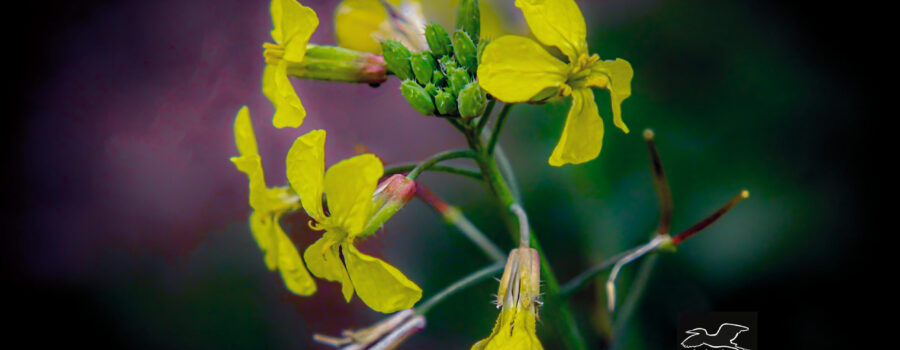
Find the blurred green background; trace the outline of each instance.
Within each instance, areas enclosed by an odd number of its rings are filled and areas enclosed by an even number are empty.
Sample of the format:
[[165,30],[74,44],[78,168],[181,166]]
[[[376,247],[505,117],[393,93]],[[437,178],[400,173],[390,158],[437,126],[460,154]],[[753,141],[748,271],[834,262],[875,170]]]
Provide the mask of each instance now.
[[[633,95],[622,105],[630,135],[613,128],[607,93],[595,92],[607,127],[601,157],[584,165],[553,168],[546,161],[562,129],[567,103],[516,106],[500,141],[516,171],[526,209],[558,277],[564,282],[594,263],[647,240],[657,223],[657,205],[641,130],[653,128],[675,202],[673,229],[677,232],[707,216],[744,188],[752,195],[713,226],[683,244],[675,254],[661,254],[637,310],[626,326],[611,333],[602,285],[605,273],[571,300],[581,330],[593,348],[612,346],[622,349],[675,347],[678,313],[701,311],[758,311],[761,343],[773,344],[776,334],[779,347],[819,348],[844,341],[836,309],[848,297],[843,278],[857,264],[856,252],[868,230],[866,184],[858,175],[870,163],[858,154],[869,147],[863,134],[869,126],[870,98],[854,62],[841,57],[865,52],[853,34],[832,26],[838,17],[864,21],[833,7],[823,17],[807,13],[810,4],[743,1],[579,1],[587,20],[590,49],[605,59],[626,58],[634,66]],[[65,247],[50,255],[33,255],[64,233],[28,223],[34,219],[66,221],[78,219],[46,208],[53,199],[42,152],[33,150],[45,128],[54,128],[55,111],[70,107],[74,102],[39,98],[49,82],[62,74],[50,68],[15,73],[26,82],[12,141],[17,164],[31,164],[10,175],[7,199],[27,196],[26,188],[48,188],[25,206],[11,206],[13,224],[4,261],[18,285],[23,331],[44,335],[46,328],[62,334],[40,342],[138,348],[320,348],[310,341],[314,332],[336,335],[343,329],[364,327],[382,318],[357,300],[345,305],[335,284],[320,281],[317,296],[305,299],[286,294],[277,275],[267,272],[244,221],[245,189],[233,186],[212,195],[202,211],[178,214],[205,220],[189,243],[168,245],[165,224],[154,228],[161,237],[157,245],[128,250],[94,236],[78,240],[95,248],[85,266],[74,263]],[[475,247],[417,200],[397,215],[375,239],[364,242],[361,249],[385,257],[424,289],[426,297],[489,262]],[[490,303],[497,284],[490,280],[459,293],[431,311],[426,329],[406,342],[405,349],[464,349],[489,334],[498,313]],[[140,16],[141,3],[100,1],[77,6],[53,3],[51,24],[21,39],[31,54],[24,64],[31,69],[58,60],[51,51],[34,44],[36,36],[78,41],[114,15]],[[480,228],[506,249],[512,244],[486,191],[478,182],[427,172],[420,179],[450,203],[461,207]],[[230,100],[219,104],[224,111],[202,119],[216,119],[216,135],[192,146],[204,163],[222,162],[231,151],[230,119],[245,94],[219,91]],[[266,4],[205,4],[211,13],[200,12],[210,23],[225,13],[254,19],[235,26],[254,26],[257,34],[268,31]],[[378,89],[330,87],[347,99],[397,95],[391,81]],[[306,216],[294,215],[285,220],[301,250],[316,238],[305,230]],[[358,130],[359,140],[348,137],[330,163],[348,155],[347,146],[385,136]],[[621,301],[642,260],[623,269],[618,288]],[[94,203],[93,194],[64,192],[68,203]],[[395,145],[388,162],[415,159],[398,151],[422,145]],[[303,1],[327,17],[335,1]],[[167,2],[148,16],[181,11],[181,2]],[[462,145],[464,140],[442,130],[439,144]],[[116,47],[126,57],[146,36]],[[224,182],[243,183],[240,175],[217,163],[229,178]],[[257,129],[268,125],[265,109],[257,114]],[[547,349],[559,347],[551,335],[542,333]],[[246,47],[241,46],[216,54],[222,60]],[[404,110],[403,99],[391,97],[392,108]],[[291,137],[282,136],[271,148],[286,146]],[[50,116],[37,123],[36,110]],[[194,167],[201,177],[212,170]],[[200,25],[183,30],[202,33]]]

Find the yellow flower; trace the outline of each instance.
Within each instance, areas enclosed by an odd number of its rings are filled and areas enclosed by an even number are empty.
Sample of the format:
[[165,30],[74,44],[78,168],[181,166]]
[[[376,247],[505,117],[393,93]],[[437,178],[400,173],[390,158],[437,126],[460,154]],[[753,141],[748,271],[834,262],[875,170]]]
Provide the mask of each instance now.
[[[381,161],[372,154],[359,155],[342,161],[332,166],[325,173],[324,164],[324,146],[326,134],[324,130],[314,130],[298,138],[289,150],[286,163],[287,176],[292,187],[301,198],[302,206],[315,222],[310,225],[313,229],[325,231],[324,236],[307,248],[303,256],[311,273],[320,278],[341,283],[344,297],[349,302],[355,291],[363,302],[374,310],[384,313],[389,313],[412,307],[421,297],[422,290],[394,267],[381,260],[359,252],[353,242],[364,230],[373,213],[373,197],[378,179],[384,174]],[[323,191],[327,196],[327,211],[323,204]]]
[[238,112],[234,126],[235,141],[241,155],[230,159],[239,170],[249,177],[249,202],[253,210],[250,219],[251,232],[264,255],[265,263],[270,270],[278,269],[288,290],[299,295],[310,295],[316,292],[316,284],[305,268],[296,248],[279,224],[279,219],[283,214],[299,209],[298,198],[290,188],[282,187],[267,188],[248,108],[244,105]]
[[[381,0],[343,0],[337,7],[335,13],[335,36],[339,46],[356,50],[375,53],[381,53],[380,41],[389,39],[399,41],[413,51],[422,51],[428,48],[424,36],[424,28],[427,23],[426,11],[430,20],[439,22],[446,27],[450,27],[459,1],[434,1],[424,2],[420,0],[385,0],[399,16],[399,20],[393,19]],[[503,21],[494,9],[497,5],[489,1],[480,1],[479,6],[481,14],[481,37],[492,38],[505,33]]]
[[628,130],[621,117],[621,102],[631,94],[630,86],[633,72],[630,64],[625,60],[601,61],[597,55],[588,53],[584,18],[574,0],[517,0],[516,4],[523,12],[525,18],[534,35],[542,44],[558,48],[567,58],[569,62],[563,62],[552,55],[536,42],[528,38],[517,36],[504,36],[488,45],[483,54],[478,70],[478,77],[481,87],[499,100],[510,103],[527,102],[541,102],[556,96],[572,96],[572,102],[562,135],[549,160],[550,165],[557,166],[582,163],[596,158],[601,150],[604,128],[591,88],[606,88],[610,93],[614,124],[627,134]]
[[544,349],[536,335],[536,324],[540,279],[540,264],[537,250],[530,248],[516,248],[510,254],[500,284],[497,296],[497,304],[501,311],[491,335],[473,345],[471,349],[476,350],[530,349],[535,350]]
[[263,74],[263,92],[275,107],[275,114],[273,118],[273,123],[276,128],[291,127],[299,127],[306,116],[306,112],[288,77],[288,65],[292,63],[300,63],[306,55],[307,45],[311,35],[318,25],[318,18],[313,10],[300,4],[295,0],[272,0],[270,9],[274,26],[271,35],[276,44],[264,43],[266,64]]

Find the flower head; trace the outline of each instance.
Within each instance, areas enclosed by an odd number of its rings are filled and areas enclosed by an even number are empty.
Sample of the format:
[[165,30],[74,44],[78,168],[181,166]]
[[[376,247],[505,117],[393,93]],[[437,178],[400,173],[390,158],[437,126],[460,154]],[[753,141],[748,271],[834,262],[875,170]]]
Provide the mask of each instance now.
[[500,284],[497,297],[497,304],[501,311],[491,335],[472,346],[471,350],[510,349],[544,349],[536,335],[536,328],[537,310],[540,286],[540,265],[538,253],[535,249],[522,247],[512,250],[508,258]]
[[265,262],[270,271],[278,269],[288,290],[298,295],[310,295],[316,292],[315,282],[304,267],[296,248],[279,224],[279,219],[283,214],[299,209],[298,198],[290,188],[282,187],[267,188],[248,108],[244,105],[238,112],[234,126],[235,141],[241,155],[230,159],[240,171],[245,173],[249,179],[249,202],[253,210],[250,219],[251,232],[264,255]]
[[300,4],[295,0],[272,0],[270,10],[274,27],[270,34],[275,43],[264,43],[266,64],[263,74],[263,92],[275,107],[275,114],[273,118],[273,125],[279,128],[300,126],[306,116],[306,112],[288,77],[288,68],[291,63],[299,63],[303,61],[307,51],[307,45],[312,34],[318,25],[318,18],[313,10]]
[[533,40],[519,36],[504,36],[489,44],[483,53],[478,70],[480,86],[499,100],[510,103],[527,102],[542,102],[554,97],[572,97],[572,104],[560,139],[549,160],[552,166],[582,163],[596,158],[601,150],[604,126],[594,99],[592,88],[605,88],[610,92],[614,124],[627,134],[628,130],[621,117],[621,102],[631,94],[630,84],[633,74],[631,66],[626,60],[601,61],[598,56],[589,54],[586,39],[585,22],[580,10],[573,0],[517,0],[515,4],[521,9],[533,34],[543,45],[557,47],[566,56],[567,61],[559,60]]
[[[422,290],[394,267],[379,259],[359,252],[354,245],[355,240],[361,237],[373,215],[374,209],[373,197],[378,179],[384,174],[381,161],[372,154],[365,154],[344,160],[332,166],[325,173],[324,160],[324,146],[326,134],[324,130],[315,130],[297,138],[287,155],[287,176],[292,187],[300,197],[303,208],[315,222],[310,224],[313,229],[325,231],[323,237],[307,248],[303,256],[312,275],[331,281],[341,282],[344,298],[349,302],[355,291],[363,302],[376,311],[388,313],[412,307],[421,298]],[[327,206],[323,204],[323,192],[327,197]]]

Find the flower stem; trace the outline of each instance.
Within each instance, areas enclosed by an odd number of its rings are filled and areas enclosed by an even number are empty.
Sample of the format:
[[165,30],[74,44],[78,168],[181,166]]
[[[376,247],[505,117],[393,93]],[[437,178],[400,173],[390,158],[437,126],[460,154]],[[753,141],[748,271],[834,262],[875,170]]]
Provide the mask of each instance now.
[[503,124],[511,109],[514,104],[504,104],[495,123],[493,130],[488,142],[486,150],[487,154],[492,155],[494,151],[494,148],[498,141],[501,130],[502,130]]
[[416,195],[440,214],[447,223],[452,225],[460,231],[470,240],[474,243],[490,258],[495,261],[504,261],[506,257],[500,249],[470,221],[466,217],[459,209],[446,203],[435,195],[423,184],[419,183],[416,190]]
[[571,297],[573,293],[581,288],[598,275],[604,271],[612,267],[620,259],[634,251],[634,248],[626,251],[621,252],[594,265],[588,269],[580,273],[561,286],[561,296],[565,298]]
[[450,150],[435,154],[426,159],[413,168],[407,176],[410,180],[415,180],[421,172],[427,170],[439,162],[446,160],[458,158],[477,158],[477,154],[470,150]]
[[428,299],[415,308],[415,314],[424,315],[436,305],[448,297],[463,289],[494,276],[504,268],[506,262],[501,260],[468,275],[450,285]]
[[[481,181],[483,176],[476,170],[467,169],[455,166],[447,165],[432,165],[432,166],[422,171],[428,171],[441,172],[459,175]],[[388,176],[400,173],[409,172],[419,165],[418,163],[411,163],[407,164],[402,164],[389,167],[384,170],[384,176]]]

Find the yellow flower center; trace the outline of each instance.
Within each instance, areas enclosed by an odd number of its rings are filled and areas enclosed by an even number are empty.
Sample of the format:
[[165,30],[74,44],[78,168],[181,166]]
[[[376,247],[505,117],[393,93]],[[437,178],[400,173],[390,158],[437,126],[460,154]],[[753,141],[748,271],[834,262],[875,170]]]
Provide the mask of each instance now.
[[[586,53],[580,55],[577,60],[569,63],[570,70],[568,75],[566,84],[572,87],[568,90],[588,87],[588,82],[589,82],[593,67],[600,59],[598,55],[589,55]],[[569,93],[563,96],[568,96],[571,92],[570,90]]]
[[285,50],[284,46],[267,42],[263,44],[264,51],[264,55],[266,63],[274,65],[279,63],[285,54]]

